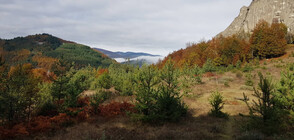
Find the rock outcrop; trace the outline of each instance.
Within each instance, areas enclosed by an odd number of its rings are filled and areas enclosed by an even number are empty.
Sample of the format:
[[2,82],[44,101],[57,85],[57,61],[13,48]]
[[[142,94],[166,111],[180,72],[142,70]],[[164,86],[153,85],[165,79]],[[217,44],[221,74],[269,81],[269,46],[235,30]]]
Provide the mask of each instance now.
[[223,31],[218,35],[229,36],[234,34],[243,33],[252,33],[253,30],[255,26],[260,20],[264,20],[270,23],[283,23],[288,26],[288,32],[294,34],[294,0],[253,0],[249,7],[245,7],[245,6],[241,8],[239,16],[235,18],[235,19],[228,28]]

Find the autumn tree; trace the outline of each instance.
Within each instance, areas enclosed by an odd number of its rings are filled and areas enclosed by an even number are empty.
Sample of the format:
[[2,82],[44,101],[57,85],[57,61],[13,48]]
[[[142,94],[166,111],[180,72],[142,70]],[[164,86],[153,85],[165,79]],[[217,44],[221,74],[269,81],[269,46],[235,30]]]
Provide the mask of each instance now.
[[285,48],[287,44],[286,37],[287,33],[287,29],[286,25],[282,24],[274,23],[271,25],[262,19],[256,26],[250,39],[251,46],[253,53],[254,56],[263,58],[267,58],[276,57],[284,54],[285,52]]
[[234,64],[234,65],[240,60],[242,61],[247,59],[249,58],[248,54],[250,49],[249,50],[249,45],[245,40],[237,38],[238,37],[234,35],[229,37],[223,39],[223,40],[220,45],[220,52],[219,50],[221,63],[217,64],[219,65],[223,65],[227,66],[230,64]]

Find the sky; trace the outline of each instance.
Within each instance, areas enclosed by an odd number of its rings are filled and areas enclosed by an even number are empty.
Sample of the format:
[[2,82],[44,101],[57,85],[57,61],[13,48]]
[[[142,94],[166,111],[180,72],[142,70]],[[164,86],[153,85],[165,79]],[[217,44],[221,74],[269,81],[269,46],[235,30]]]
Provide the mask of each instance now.
[[190,42],[197,42],[210,39],[225,29],[237,17],[242,6],[248,6],[252,0],[0,0],[0,38],[5,39],[9,39],[20,36],[24,36],[43,33],[48,33],[61,38],[90,46],[104,49],[112,51],[123,51],[144,52],[164,56],[172,52],[186,47],[186,44]]

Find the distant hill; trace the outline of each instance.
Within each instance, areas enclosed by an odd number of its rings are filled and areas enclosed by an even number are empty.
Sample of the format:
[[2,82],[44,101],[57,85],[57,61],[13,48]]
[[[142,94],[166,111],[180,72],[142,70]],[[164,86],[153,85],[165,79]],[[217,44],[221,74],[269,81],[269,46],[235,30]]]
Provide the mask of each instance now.
[[[136,52],[114,52],[103,49],[97,48],[93,48],[103,53],[111,58],[115,59],[118,62],[123,63],[127,63],[138,64],[140,65],[144,63],[150,64],[155,63],[160,59],[163,57],[159,55],[148,54],[150,53]],[[129,59],[129,62],[126,61]]]
[[32,35],[24,37],[17,37],[13,39],[0,39],[0,56],[3,56],[6,63],[10,65],[14,65],[24,63],[31,63],[38,67],[44,67],[50,69],[53,63],[59,61],[57,60],[62,60],[68,63],[74,63],[76,67],[82,67],[90,65],[96,67],[101,66],[106,67],[115,62],[114,60],[108,57],[102,53],[95,50],[87,46],[73,42],[64,40],[49,34],[38,34],[36,35]]
[[136,58],[142,56],[152,56],[157,57],[155,56],[159,56],[161,55],[156,55],[140,52],[123,52],[117,51],[119,52],[114,52],[98,48],[93,48],[99,51],[112,58],[130,58],[128,59]]

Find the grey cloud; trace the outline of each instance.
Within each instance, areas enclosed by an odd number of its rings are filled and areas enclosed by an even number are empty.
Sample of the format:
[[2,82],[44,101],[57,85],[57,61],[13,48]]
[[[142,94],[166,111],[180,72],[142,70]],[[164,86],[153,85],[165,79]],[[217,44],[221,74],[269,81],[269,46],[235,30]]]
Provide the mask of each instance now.
[[196,42],[203,38],[209,39],[226,28],[237,15],[242,5],[249,5],[251,0],[161,0],[8,0],[0,0],[1,3],[0,8],[0,38],[8,38],[46,32],[62,38],[95,47],[100,47],[114,51],[134,51],[165,55],[173,51],[185,47],[186,42]]

